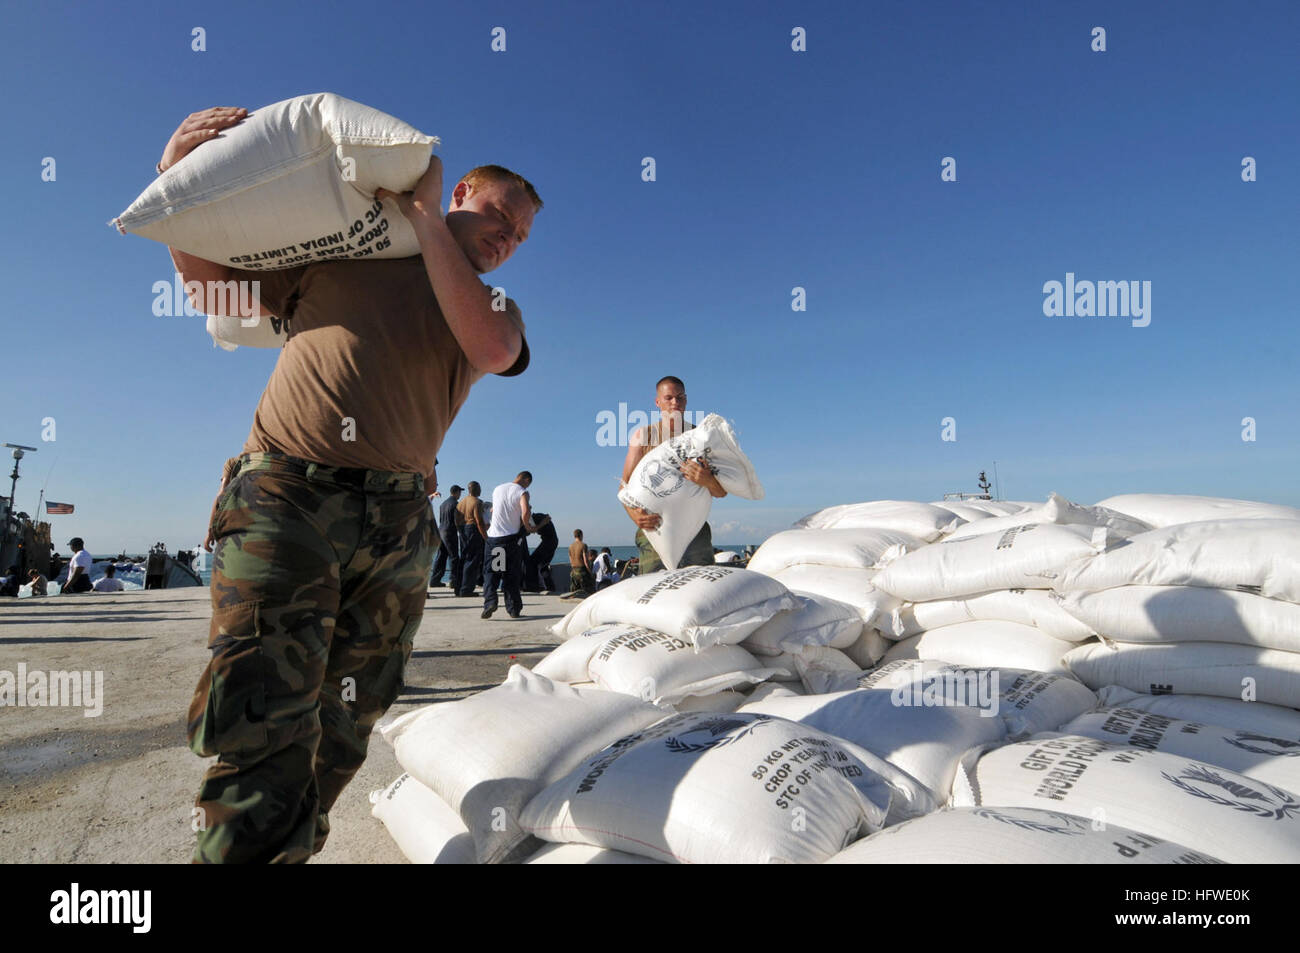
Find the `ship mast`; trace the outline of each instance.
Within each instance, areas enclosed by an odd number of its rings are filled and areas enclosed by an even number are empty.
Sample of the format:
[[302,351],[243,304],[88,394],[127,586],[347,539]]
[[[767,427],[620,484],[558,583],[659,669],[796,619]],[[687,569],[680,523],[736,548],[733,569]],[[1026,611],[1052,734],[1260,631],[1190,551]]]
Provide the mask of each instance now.
[[5,447],[11,448],[14,461],[14,466],[11,476],[11,490],[8,500],[8,506],[4,521],[0,526],[0,556],[4,553],[8,542],[10,521],[17,522],[17,515],[15,507],[16,491],[16,483],[19,477],[19,463],[26,452],[37,452],[37,448],[5,443]]

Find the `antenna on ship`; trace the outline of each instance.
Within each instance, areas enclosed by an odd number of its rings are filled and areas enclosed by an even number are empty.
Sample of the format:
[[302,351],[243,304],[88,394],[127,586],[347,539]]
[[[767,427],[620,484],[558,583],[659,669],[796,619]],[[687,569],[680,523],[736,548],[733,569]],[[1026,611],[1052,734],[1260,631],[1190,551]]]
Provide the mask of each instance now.
[[981,491],[981,498],[986,500],[991,499],[989,492],[991,485],[987,479],[985,471],[980,471],[978,485]]
[[[54,467],[54,463],[52,463],[50,470],[47,474],[47,478],[41,488],[37,506],[35,512],[37,521],[39,521],[42,513],[42,508],[44,493],[46,489]],[[56,458],[55,463],[58,462]]]

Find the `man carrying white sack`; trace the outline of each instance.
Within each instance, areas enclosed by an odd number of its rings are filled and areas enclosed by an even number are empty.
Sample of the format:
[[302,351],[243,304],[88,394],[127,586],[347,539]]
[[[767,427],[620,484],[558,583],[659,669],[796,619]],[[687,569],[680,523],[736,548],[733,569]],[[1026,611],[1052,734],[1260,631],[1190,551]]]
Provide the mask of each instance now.
[[[642,458],[654,447],[694,427],[684,420],[687,398],[683,382],[675,376],[666,376],[657,383],[655,403],[661,414],[659,422],[637,429],[629,438],[629,447],[622,473],[621,487],[625,487]],[[644,531],[657,529],[662,521],[660,516],[641,508],[624,505],[625,510],[638,528],[635,541],[639,551],[639,574],[645,574],[661,570],[665,566]],[[710,525],[706,521],[684,553],[676,568],[715,564]],[[707,490],[714,499],[725,497],[727,493],[709,467],[695,459],[681,463],[680,471],[683,477]]]
[[[184,281],[259,281],[261,294],[254,315],[285,318],[291,331],[256,411],[250,435],[214,508],[210,530],[216,544],[212,582],[211,659],[198,684],[187,721],[191,749],[201,756],[221,756],[206,772],[196,803],[201,812],[195,862],[303,862],[322,848],[329,831],[328,811],[365,759],[370,729],[397,697],[420,619],[438,537],[427,495],[436,491],[435,458],[448,428],[477,380],[487,374],[518,375],[530,358],[518,307],[494,310],[490,292],[476,276],[501,266],[527,236],[541,201],[527,180],[497,165],[474,169],[454,187],[445,219],[441,217],[442,163],[434,156],[412,194],[376,193],[399,207],[419,238],[419,257],[326,262],[276,271],[241,271],[171,250]],[[194,114],[172,135],[159,165],[160,172],[246,116],[246,110],[219,108]]]

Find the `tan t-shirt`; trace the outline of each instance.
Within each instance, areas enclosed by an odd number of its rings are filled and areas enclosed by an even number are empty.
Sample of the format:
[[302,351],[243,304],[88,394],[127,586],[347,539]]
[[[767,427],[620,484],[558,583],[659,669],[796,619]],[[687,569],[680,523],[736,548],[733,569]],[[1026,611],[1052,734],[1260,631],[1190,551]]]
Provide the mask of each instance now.
[[[289,321],[287,339],[260,401],[244,450],[280,452],[326,465],[419,473],[431,478],[441,442],[474,383],[484,375],[470,363],[439,309],[422,258],[319,263],[273,272],[233,271],[234,280],[259,280],[262,308]],[[526,340],[517,361],[502,377],[521,374],[530,360]],[[524,325],[518,307],[508,298],[505,312],[523,333]]]

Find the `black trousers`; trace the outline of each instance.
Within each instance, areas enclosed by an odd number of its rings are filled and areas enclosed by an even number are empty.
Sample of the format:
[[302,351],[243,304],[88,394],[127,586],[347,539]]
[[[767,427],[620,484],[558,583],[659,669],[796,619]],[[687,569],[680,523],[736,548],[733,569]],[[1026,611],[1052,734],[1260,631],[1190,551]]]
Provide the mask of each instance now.
[[463,562],[461,551],[459,534],[454,526],[442,528],[440,534],[442,542],[432,570],[431,585],[441,585],[444,570],[450,567],[449,587],[459,591]]
[[484,549],[484,542],[476,527],[468,525],[461,529],[461,540],[462,568],[456,595],[472,595],[482,576]]
[[517,616],[523,609],[520,589],[523,557],[518,537],[513,536],[489,537],[484,555],[486,562],[483,592],[485,610],[495,610],[498,604],[497,589],[499,584],[503,592],[507,612]]

